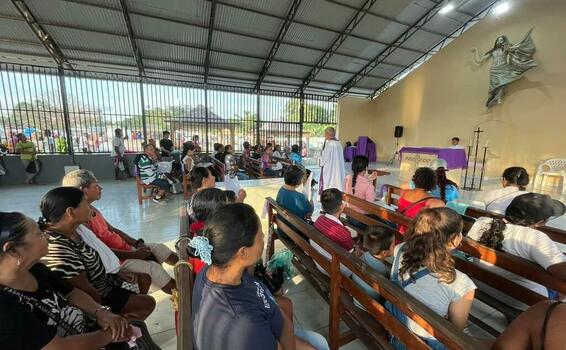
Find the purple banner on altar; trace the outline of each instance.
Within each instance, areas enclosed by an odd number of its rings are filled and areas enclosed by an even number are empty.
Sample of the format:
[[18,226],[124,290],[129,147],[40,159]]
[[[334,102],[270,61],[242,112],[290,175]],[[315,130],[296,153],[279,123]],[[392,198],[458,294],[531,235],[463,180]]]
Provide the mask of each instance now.
[[464,149],[443,148],[425,147],[404,147],[400,149],[401,159],[402,159],[404,153],[415,153],[436,154],[438,158],[445,160],[449,169],[463,169],[467,167],[467,158],[466,153]]
[[353,146],[351,146],[344,149],[344,160],[348,162],[351,162],[356,155],[357,148]]
[[363,155],[367,156],[370,162],[376,162],[376,148],[375,144],[369,137],[365,136],[361,136],[358,138],[357,145],[357,150],[356,154],[359,155]]

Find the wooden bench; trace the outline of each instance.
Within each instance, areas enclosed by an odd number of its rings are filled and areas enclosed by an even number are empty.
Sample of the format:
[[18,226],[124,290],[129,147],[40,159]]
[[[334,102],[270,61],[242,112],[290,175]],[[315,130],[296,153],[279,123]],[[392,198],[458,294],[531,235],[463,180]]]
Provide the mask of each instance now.
[[215,176],[217,176],[219,181],[224,181],[225,174],[226,170],[225,168],[225,164],[213,156],[211,155],[209,159],[215,172]]
[[187,246],[189,239],[188,233],[189,231],[189,219],[185,204],[181,205],[179,210],[180,228],[180,237],[176,244],[176,248],[179,259],[174,268],[174,273],[177,285],[176,300],[176,306],[177,350],[193,350],[192,316],[192,303],[193,273],[191,265],[188,262]]
[[[272,248],[275,240],[280,239],[294,254],[293,263],[297,268],[313,285],[319,293],[329,304],[329,347],[334,350],[357,338],[371,349],[392,349],[388,334],[396,335],[409,349],[431,349],[421,339],[410,331],[381,305],[370,297],[356,284],[350,279],[343,276],[340,271],[341,264],[374,288],[382,296],[389,301],[422,327],[432,334],[449,349],[483,349],[482,345],[458,329],[451,323],[431,310],[383,276],[375,272],[365,263],[334,243],[308,224],[287,210],[282,208],[272,199],[268,197],[269,229],[269,243]],[[330,262],[300,235],[305,235],[332,256]],[[340,334],[340,320],[344,321],[350,330]],[[278,238],[275,227],[284,232],[290,239]],[[353,297],[366,308],[367,312],[353,305]],[[327,276],[317,269],[316,263],[324,270]]]
[[[536,229],[545,233],[554,241],[562,244],[566,244],[566,231],[556,228],[548,226],[541,226]],[[398,206],[398,201],[402,192],[404,190],[396,186],[388,185],[384,185],[387,191],[385,197],[385,204],[391,205]],[[475,219],[481,217],[502,218],[503,215],[485,210],[470,206],[466,210],[464,216]]]
[[244,168],[250,177],[257,178],[257,179],[270,178],[270,177],[265,175],[263,170],[262,161],[259,159],[248,158],[244,158]]
[[[139,176],[136,176],[136,184],[138,203],[140,205],[142,205],[144,199],[145,200],[151,199],[153,198],[155,194],[153,193],[159,189],[158,186],[144,184]],[[145,194],[146,189],[147,190],[151,190],[151,194]]]
[[[562,293],[566,292],[566,282],[560,280],[538,265],[525,259],[507,253],[494,250],[469,239],[464,239],[458,249],[462,252],[516,274]],[[465,259],[459,257],[455,260],[457,269],[478,280],[497,289],[503,293],[530,306],[547,298],[488,270]],[[399,213],[344,193],[343,200],[351,206],[354,206],[366,212],[398,225],[410,226],[414,220]],[[503,313],[509,318],[515,317],[521,312],[481,293],[476,293],[476,298]],[[348,206],[343,213],[367,225],[382,225],[384,224],[356,211]],[[495,335],[499,332],[481,322],[477,322],[480,327]],[[397,239],[403,239],[402,235],[397,231]],[[465,224],[463,232],[467,232],[466,226],[470,226]]]

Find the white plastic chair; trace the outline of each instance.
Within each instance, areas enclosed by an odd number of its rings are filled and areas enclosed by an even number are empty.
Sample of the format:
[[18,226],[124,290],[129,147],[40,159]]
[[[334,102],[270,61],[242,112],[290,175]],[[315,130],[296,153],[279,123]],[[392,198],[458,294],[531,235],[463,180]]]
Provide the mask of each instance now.
[[544,177],[547,176],[562,177],[562,193],[566,193],[566,159],[548,159],[538,166],[535,178],[533,189],[540,189],[544,182]]

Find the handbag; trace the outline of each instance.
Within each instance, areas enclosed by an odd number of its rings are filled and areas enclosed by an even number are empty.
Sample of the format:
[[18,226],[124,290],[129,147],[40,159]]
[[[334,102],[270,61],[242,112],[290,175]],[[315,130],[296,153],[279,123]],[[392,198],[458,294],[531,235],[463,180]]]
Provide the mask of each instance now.
[[[19,302],[22,303],[24,301],[29,304],[35,309],[39,310],[52,320],[56,321],[58,329],[61,328],[66,336],[71,335],[83,334],[86,329],[84,319],[83,321],[81,329],[79,329],[79,326],[69,323],[60,316],[62,314],[56,315],[43,304],[36,299],[30,297],[24,294],[17,290],[8,287],[2,286],[0,290],[16,298],[20,298]],[[58,334],[61,332],[57,332]]]

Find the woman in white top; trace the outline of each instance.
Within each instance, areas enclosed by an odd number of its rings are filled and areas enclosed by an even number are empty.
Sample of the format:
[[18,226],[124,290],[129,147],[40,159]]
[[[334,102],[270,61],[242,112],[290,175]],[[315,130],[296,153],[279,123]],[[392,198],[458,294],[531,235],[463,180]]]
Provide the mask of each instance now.
[[195,162],[193,156],[194,156],[194,152],[196,147],[192,141],[188,141],[183,144],[182,157],[181,156],[182,162],[183,173],[190,173],[193,167]]
[[[480,218],[476,221],[468,233],[468,237],[484,245],[531,261],[539,265],[553,275],[566,282],[566,257],[554,242],[545,234],[536,228],[544,225],[549,218],[563,215],[566,210],[564,204],[545,195],[534,193],[528,193],[516,197],[507,208],[504,219]],[[546,288],[541,285],[493,265],[475,259],[474,261],[487,269],[546,297],[550,296]],[[520,309],[527,309],[525,305],[493,289],[493,295],[507,304]],[[486,286],[491,294],[492,289]]]
[[486,208],[486,210],[504,215],[506,209],[513,199],[518,196],[527,193],[526,187],[529,183],[529,176],[526,170],[521,167],[511,167],[504,170],[502,177],[502,184],[503,188],[494,190],[487,192],[483,198]]
[[[449,208],[424,208],[415,219],[414,226],[405,234],[406,242],[396,246],[394,253],[394,261],[391,273],[391,280],[399,285],[407,292],[439,315],[446,318],[461,330],[465,328],[475,292],[475,285],[467,275],[455,269],[454,260],[451,251],[459,246],[462,240],[462,228],[463,224],[461,216]],[[410,330],[421,337],[434,349],[444,348],[436,339],[409,318],[407,325]]]

